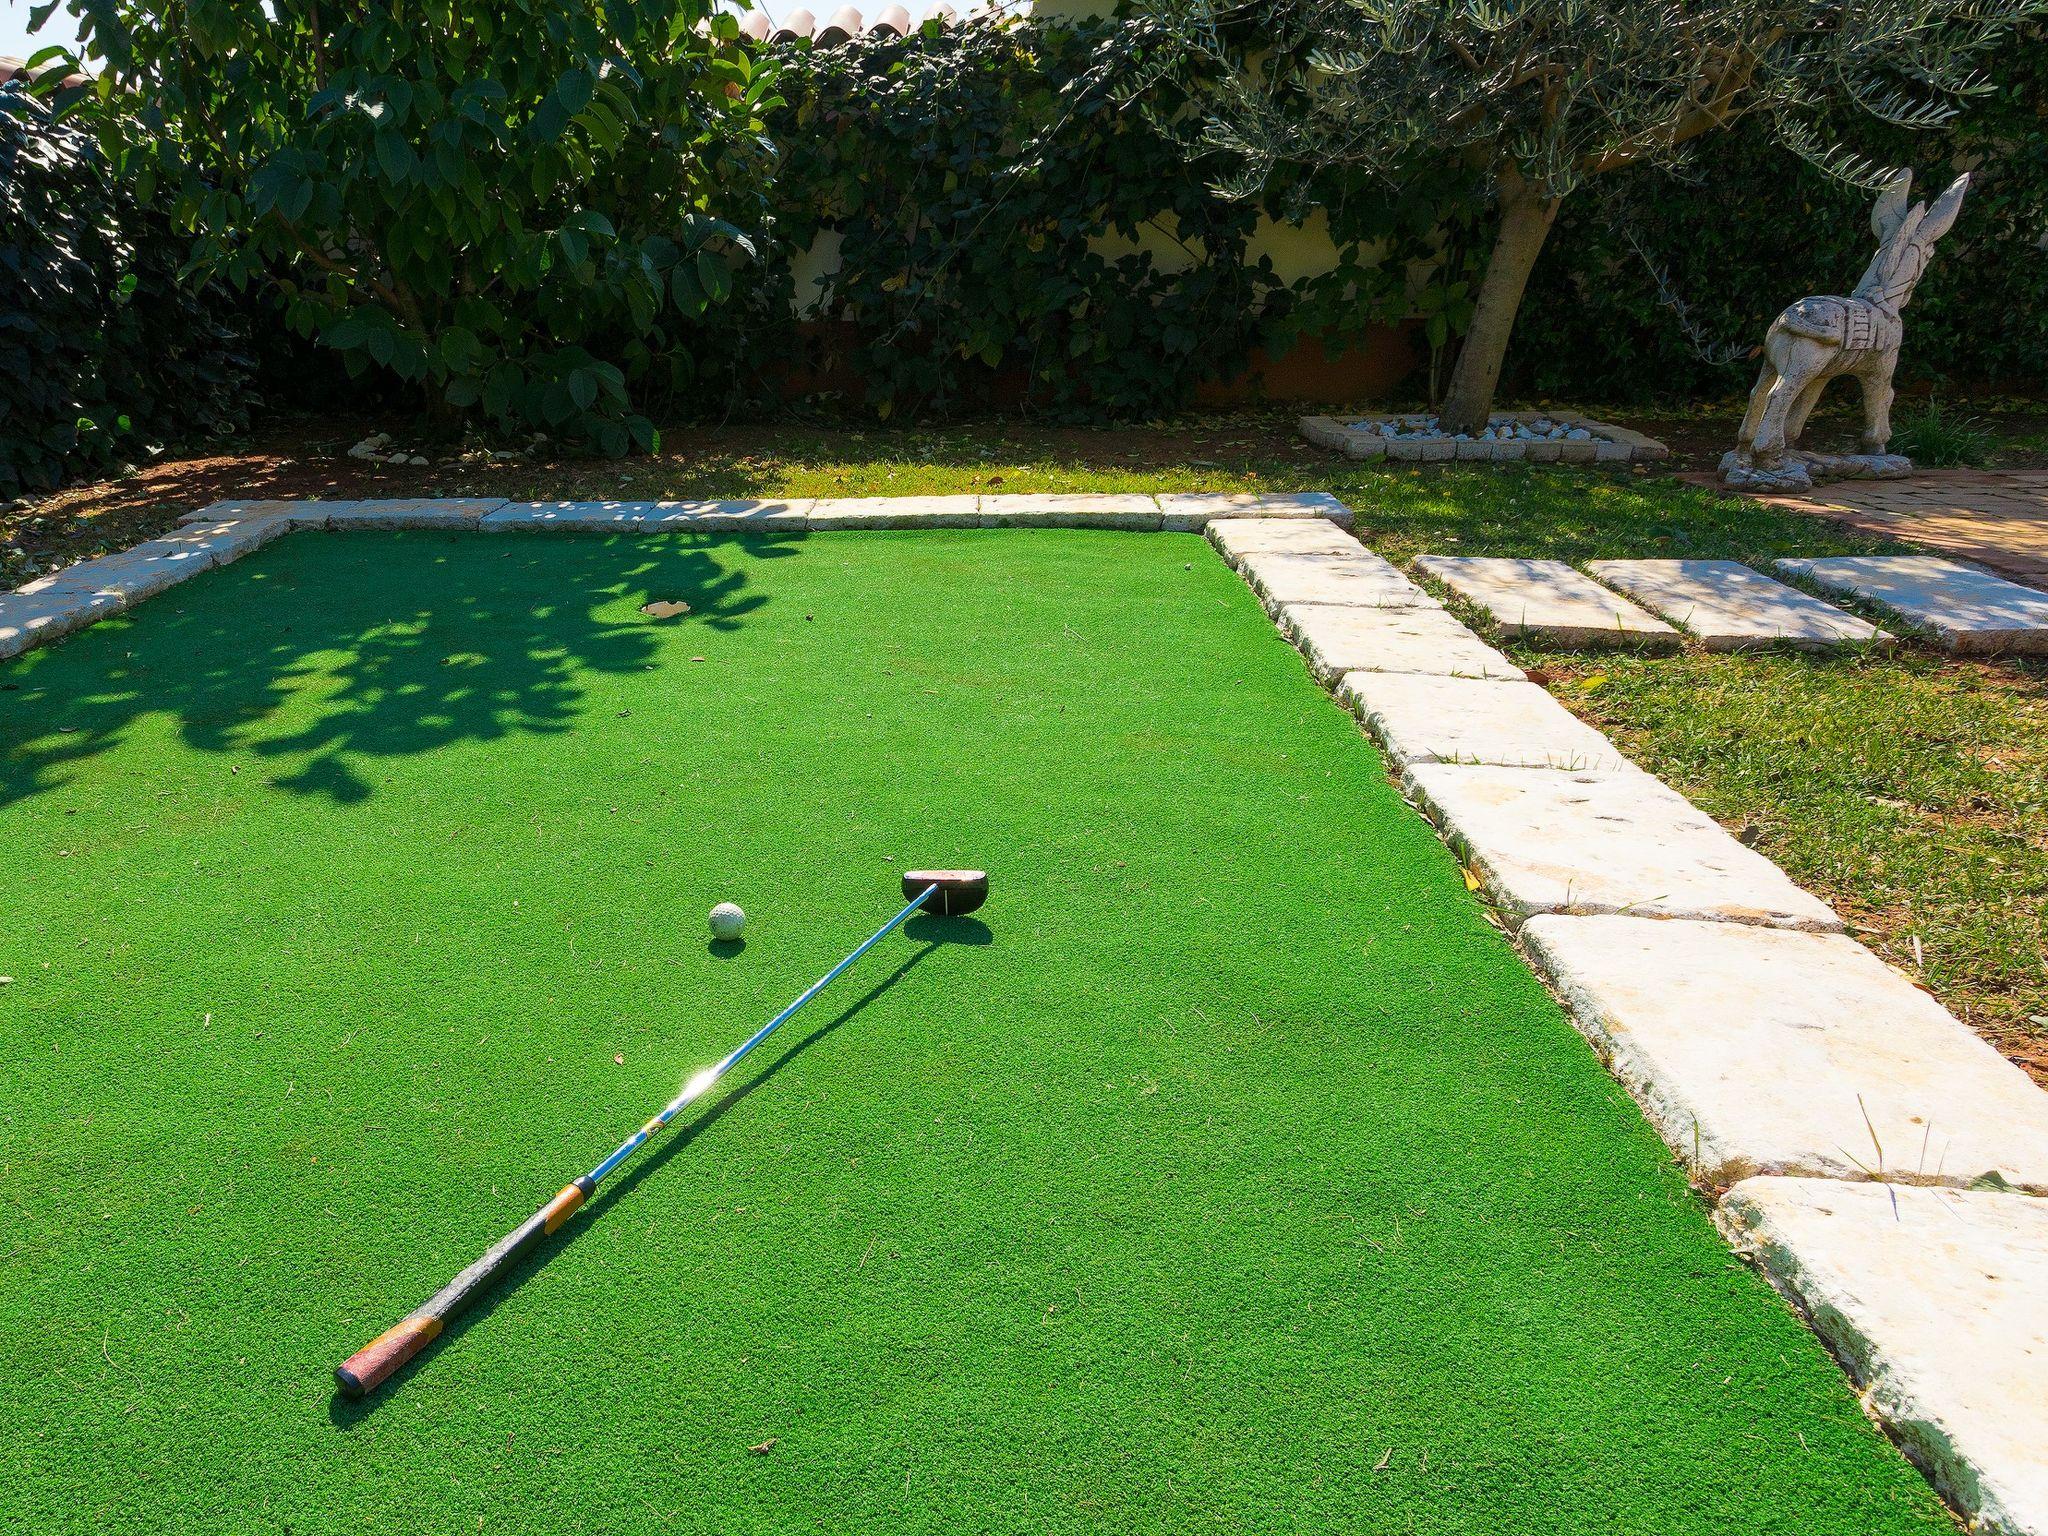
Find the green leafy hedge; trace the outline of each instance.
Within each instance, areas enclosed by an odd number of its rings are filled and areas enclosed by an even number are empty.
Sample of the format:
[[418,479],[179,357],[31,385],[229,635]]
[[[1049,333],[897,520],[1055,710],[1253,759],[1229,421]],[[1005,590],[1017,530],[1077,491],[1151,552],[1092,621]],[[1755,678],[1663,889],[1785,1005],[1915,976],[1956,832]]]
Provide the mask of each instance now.
[[81,17],[106,86],[78,105],[140,187],[163,186],[191,240],[194,277],[275,293],[288,326],[450,423],[474,412],[504,431],[539,428],[614,455],[654,445],[654,429],[634,398],[636,380],[655,393],[693,375],[692,328],[722,305],[756,247],[772,77],[708,0],[371,0],[359,5],[273,7],[264,0],[102,0]]
[[0,87],[0,499],[143,456],[162,443],[234,430],[246,424],[254,368],[242,314],[218,292],[197,292],[177,280],[182,245],[161,213],[116,176],[88,136],[51,122],[51,109],[15,81]]

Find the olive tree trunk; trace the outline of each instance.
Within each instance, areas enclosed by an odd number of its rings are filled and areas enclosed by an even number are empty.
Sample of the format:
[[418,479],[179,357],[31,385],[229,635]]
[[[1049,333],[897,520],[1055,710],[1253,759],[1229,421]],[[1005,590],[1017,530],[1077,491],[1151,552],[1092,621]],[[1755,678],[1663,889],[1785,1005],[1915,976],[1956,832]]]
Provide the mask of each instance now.
[[1539,196],[1511,167],[1502,174],[1499,197],[1501,222],[1473,312],[1439,413],[1444,431],[1478,434],[1488,424],[1496,387],[1527,282],[1555,220],[1560,201]]

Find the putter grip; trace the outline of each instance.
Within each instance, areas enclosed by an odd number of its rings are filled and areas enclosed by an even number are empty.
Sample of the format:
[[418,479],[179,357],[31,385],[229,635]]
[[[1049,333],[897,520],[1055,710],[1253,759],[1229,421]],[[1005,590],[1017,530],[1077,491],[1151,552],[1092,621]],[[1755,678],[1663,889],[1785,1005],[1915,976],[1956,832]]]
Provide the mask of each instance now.
[[336,1385],[344,1395],[356,1399],[373,1391],[430,1343],[442,1330],[447,1320],[465,1307],[474,1296],[577,1211],[596,1187],[588,1177],[580,1177],[498,1242],[419,1308],[348,1358],[335,1371]]
[[444,1325],[439,1317],[414,1314],[402,1320],[351,1356],[335,1370],[337,1385],[350,1397],[360,1397],[374,1390],[437,1336]]

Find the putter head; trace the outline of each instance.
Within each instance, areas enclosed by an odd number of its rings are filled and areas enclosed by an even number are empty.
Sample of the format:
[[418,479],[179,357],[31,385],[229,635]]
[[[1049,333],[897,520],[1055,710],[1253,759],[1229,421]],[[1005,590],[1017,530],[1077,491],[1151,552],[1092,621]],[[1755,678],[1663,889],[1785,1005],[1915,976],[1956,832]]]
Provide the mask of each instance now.
[[903,874],[901,888],[905,902],[914,899],[928,887],[937,886],[937,891],[925,904],[923,911],[940,916],[963,916],[976,910],[986,901],[988,893],[988,874],[983,870],[910,870]]

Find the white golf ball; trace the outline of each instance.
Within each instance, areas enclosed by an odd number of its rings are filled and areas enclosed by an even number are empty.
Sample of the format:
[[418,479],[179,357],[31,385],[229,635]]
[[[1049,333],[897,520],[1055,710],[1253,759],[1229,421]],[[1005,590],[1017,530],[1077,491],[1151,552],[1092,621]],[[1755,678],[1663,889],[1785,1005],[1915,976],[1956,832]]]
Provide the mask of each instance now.
[[709,925],[714,938],[721,940],[734,940],[741,936],[745,923],[745,915],[741,907],[731,902],[722,902],[713,907],[709,915]]

